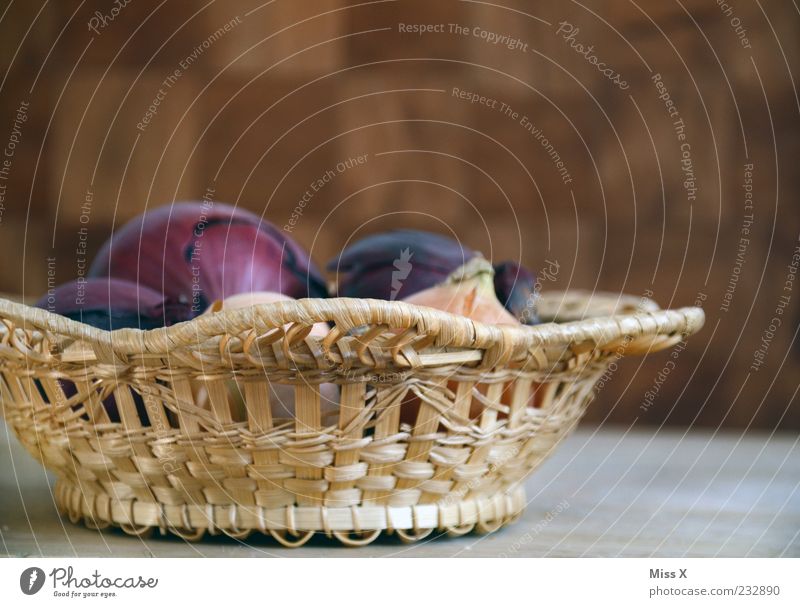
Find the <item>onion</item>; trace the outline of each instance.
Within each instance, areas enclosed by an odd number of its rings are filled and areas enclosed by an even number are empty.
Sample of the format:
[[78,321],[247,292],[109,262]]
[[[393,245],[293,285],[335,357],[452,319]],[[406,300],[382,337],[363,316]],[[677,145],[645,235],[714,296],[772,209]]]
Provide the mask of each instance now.
[[[246,308],[254,305],[267,304],[280,301],[294,301],[294,298],[276,292],[264,291],[262,292],[237,294],[220,301],[216,301],[206,310],[206,314],[218,312],[224,310]],[[287,384],[271,383],[268,379],[270,406],[274,418],[293,418],[295,414],[295,390],[293,385]],[[338,410],[339,390],[334,383],[322,383],[320,387],[321,414],[323,419]],[[246,408],[244,397],[245,391],[243,381],[233,379],[228,382],[228,392],[231,399],[231,405],[237,419],[244,419]],[[329,326],[324,323],[314,323],[309,335],[323,338],[329,333]],[[200,403],[207,397],[205,388],[198,384],[195,390],[196,401]],[[290,326],[286,325],[284,330]]]
[[106,276],[126,279],[154,289],[178,301],[190,304],[195,315],[205,309],[211,302],[244,292],[277,291],[293,297],[326,297],[327,292],[323,278],[305,250],[286,234],[254,214],[222,203],[195,203],[176,203],[158,208],[133,219],[119,230],[105,243],[88,272],[91,277]]
[[[329,261],[326,268],[338,275],[337,291],[339,296],[389,300],[404,299],[420,291],[439,285],[454,271],[479,254],[454,239],[437,234],[416,230],[395,230],[368,236],[347,247],[338,257]],[[507,261],[495,265],[494,290],[502,305],[525,324],[538,323],[534,294],[535,277],[530,271],[514,262]]]
[[529,270],[515,262],[507,261],[494,266],[495,273],[494,280],[494,287],[496,295],[505,308],[510,312],[522,323],[528,325],[538,324],[537,304],[538,296],[535,287],[535,277]]
[[339,278],[337,287],[339,296],[390,300],[401,299],[442,282],[453,271],[475,255],[473,251],[453,239],[437,234],[415,230],[395,230],[365,237],[342,251],[338,257],[328,261],[327,270],[336,272]]
[[405,299],[407,303],[431,307],[489,324],[519,324],[516,318],[507,311],[496,297],[494,287],[494,271],[490,263],[481,256],[477,255],[455,271],[441,284],[419,292]]
[[[505,325],[520,325],[519,321],[505,309],[495,295],[494,280],[494,270],[491,264],[477,253],[471,260],[456,270],[441,284],[415,294],[405,300],[408,303],[435,308],[488,324]],[[414,423],[420,407],[420,398],[409,392],[401,405],[401,422]],[[473,397],[469,414],[473,420],[483,412],[484,406]],[[502,404],[509,405],[512,393],[512,383],[505,385],[500,398]],[[527,406],[534,406],[537,385],[533,385]],[[447,387],[455,393],[458,387],[457,382],[450,381]],[[485,395],[488,384],[477,384],[476,388]]]
[[[190,319],[190,307],[163,297],[156,291],[129,281],[107,278],[91,278],[84,280],[76,280],[59,286],[51,293],[42,297],[36,306],[101,329],[112,330],[125,328],[150,329],[169,325]],[[144,426],[150,425],[144,402],[139,393],[131,391],[140,423]],[[110,396],[102,401],[110,422],[120,422],[120,414],[114,397]],[[58,380],[66,398],[70,398],[78,392],[75,384],[67,380]],[[40,391],[44,393],[37,381]]]
[[101,329],[110,330],[126,328],[150,329],[169,325],[189,319],[191,314],[190,306],[162,296],[158,291],[125,280],[108,278],[91,278],[83,280],[76,280],[59,286],[53,292],[41,297],[36,306]]

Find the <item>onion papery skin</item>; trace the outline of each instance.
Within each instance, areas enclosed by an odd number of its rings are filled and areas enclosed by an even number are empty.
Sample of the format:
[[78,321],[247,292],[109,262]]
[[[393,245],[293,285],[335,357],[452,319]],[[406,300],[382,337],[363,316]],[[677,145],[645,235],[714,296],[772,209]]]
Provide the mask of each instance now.
[[488,324],[503,324],[518,325],[519,321],[505,309],[495,295],[493,278],[494,271],[490,263],[480,256],[476,256],[451,274],[443,283],[417,293],[405,299],[407,303],[435,308]]
[[[478,255],[455,271],[441,284],[413,295],[405,300],[408,303],[425,306],[464,316],[473,320],[488,324],[517,326],[521,323],[506,310],[497,298],[494,289],[494,270],[489,262]],[[417,420],[422,399],[409,391],[401,405],[401,421],[413,425]],[[484,406],[478,399],[473,397],[470,402],[469,418],[474,422],[483,412]],[[511,382],[504,386],[499,402],[509,406],[513,392]],[[536,406],[536,395],[539,384],[533,384],[527,406]],[[475,387],[481,394],[486,395],[489,384],[478,383]],[[447,387],[454,394],[458,388],[458,383],[450,380]],[[498,419],[502,419],[503,415],[498,415]]]

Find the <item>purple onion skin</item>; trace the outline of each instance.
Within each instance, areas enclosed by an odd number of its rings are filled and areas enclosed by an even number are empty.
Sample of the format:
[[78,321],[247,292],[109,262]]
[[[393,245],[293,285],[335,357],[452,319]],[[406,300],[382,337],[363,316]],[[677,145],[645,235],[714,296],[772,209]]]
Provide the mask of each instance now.
[[53,293],[42,297],[36,304],[36,306],[101,329],[112,330],[124,328],[151,329],[170,325],[190,319],[191,315],[190,306],[161,296],[157,291],[125,280],[104,278],[89,278],[82,282],[76,280],[57,287]]
[[539,320],[536,310],[536,300],[538,295],[535,291],[535,276],[528,270],[515,262],[505,261],[494,266],[495,271],[494,282],[496,295],[506,309],[514,315],[522,323],[528,325],[538,324]]
[[268,222],[245,210],[221,203],[186,202],[160,207],[133,219],[114,234],[103,246],[89,271],[91,277],[108,276],[129,280],[162,292],[169,298],[190,305],[194,315],[201,313],[213,302],[240,293],[262,291],[276,291],[295,298],[328,296],[324,279],[306,251],[290,237]]
[[452,272],[474,256],[476,252],[449,237],[423,231],[403,229],[368,236],[345,248],[339,255],[328,262],[327,269],[338,274],[338,295],[345,297],[370,298],[389,300],[401,300],[415,293],[439,284]]

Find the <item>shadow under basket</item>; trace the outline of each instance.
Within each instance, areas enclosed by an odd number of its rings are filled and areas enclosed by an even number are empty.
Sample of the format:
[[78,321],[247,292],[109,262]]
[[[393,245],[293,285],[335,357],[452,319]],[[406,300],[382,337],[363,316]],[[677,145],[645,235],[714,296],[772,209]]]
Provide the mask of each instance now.
[[[346,298],[281,302],[207,315],[166,329],[102,331],[45,311],[0,299],[0,393],[4,418],[27,450],[57,476],[56,504],[72,520],[96,528],[113,525],[138,536],[154,529],[192,540],[220,532],[241,539],[254,531],[269,534],[285,546],[300,546],[319,531],[350,545],[366,545],[385,530],[413,542],[438,529],[455,534],[492,531],[517,518],[527,504],[522,482],[576,425],[593,396],[594,385],[614,360],[625,354],[644,354],[673,346],[703,326],[702,309],[661,310],[647,298],[574,292],[542,294],[538,308],[545,323],[531,327],[491,326],[427,308],[402,303]],[[309,334],[313,323],[328,322],[332,328],[325,338]]]

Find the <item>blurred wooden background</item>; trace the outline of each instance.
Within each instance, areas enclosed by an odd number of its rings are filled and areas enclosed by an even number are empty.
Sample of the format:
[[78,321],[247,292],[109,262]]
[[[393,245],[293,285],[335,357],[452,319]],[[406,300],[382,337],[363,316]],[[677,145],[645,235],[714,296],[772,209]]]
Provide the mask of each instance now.
[[[800,107],[796,90],[800,17],[794,3],[781,0],[562,3],[425,1],[213,2],[30,2],[0,3],[0,100],[0,256],[0,290],[35,297],[47,290],[48,268],[57,283],[76,277],[80,228],[86,227],[88,252],[96,252],[112,229],[150,206],[207,195],[250,208],[283,226],[311,183],[333,170],[335,176],[312,196],[293,232],[322,265],[348,240],[398,224],[452,234],[495,259],[520,259],[536,271],[556,261],[559,274],[544,289],[591,288],[651,295],[665,307],[704,303],[708,327],[680,352],[623,362],[602,388],[588,418],[598,421],[799,428],[797,327],[800,286],[788,280],[798,242],[798,167]],[[752,167],[752,203],[744,196],[749,163]],[[678,114],[668,114],[658,74]],[[336,170],[358,155],[368,156],[362,165]],[[404,31],[417,24],[438,26],[421,34]],[[486,104],[469,102],[471,94],[488,98]],[[760,347],[764,364],[751,369]],[[598,68],[620,75],[616,83]],[[780,307],[779,326],[769,328]]]

